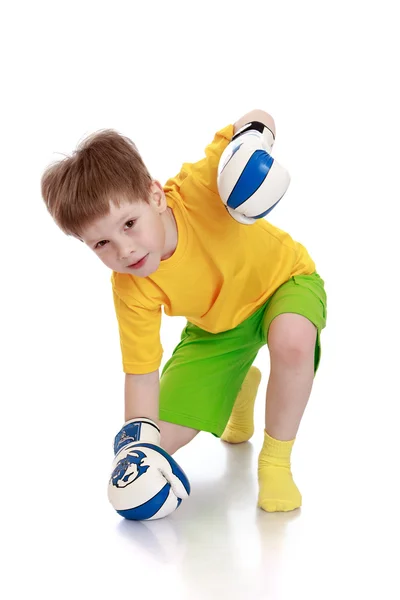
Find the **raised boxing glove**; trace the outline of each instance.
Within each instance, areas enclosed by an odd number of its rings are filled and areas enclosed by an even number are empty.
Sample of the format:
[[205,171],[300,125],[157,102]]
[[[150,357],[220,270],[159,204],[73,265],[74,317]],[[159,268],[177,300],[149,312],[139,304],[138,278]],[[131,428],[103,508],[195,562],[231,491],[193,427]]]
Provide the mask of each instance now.
[[251,224],[264,217],[274,208],[286,192],[290,182],[290,177],[286,169],[279,164],[271,155],[274,138],[273,132],[261,122],[253,121],[243,126],[234,136],[222,154],[219,163],[217,179],[219,194],[229,213],[236,220],[245,224]]
[[124,518],[134,520],[149,520],[162,518],[173,512],[190,493],[190,485],[187,477],[177,463],[165,450],[160,447],[160,431],[158,427],[152,420],[143,418],[130,420],[125,424],[115,438],[114,445],[115,456],[112,467],[112,472],[108,487],[108,498],[115,510]]

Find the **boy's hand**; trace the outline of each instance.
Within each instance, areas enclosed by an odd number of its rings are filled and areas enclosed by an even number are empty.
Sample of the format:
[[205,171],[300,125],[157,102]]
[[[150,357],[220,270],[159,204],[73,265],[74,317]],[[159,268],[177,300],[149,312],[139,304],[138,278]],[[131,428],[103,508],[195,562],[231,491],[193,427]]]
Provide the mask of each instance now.
[[253,121],[243,126],[234,136],[222,154],[219,164],[217,182],[220,196],[231,216],[241,223],[252,224],[258,219],[265,217],[276,205],[284,195],[290,183],[290,177],[287,171],[271,157],[271,152],[274,141],[274,133],[261,122]]
[[134,520],[148,520],[162,518],[173,512],[190,493],[190,484],[184,472],[170,455],[159,446],[160,440],[160,431],[156,424],[149,419],[133,419],[125,424],[115,438],[114,449],[116,455],[113,462],[112,472],[108,487],[108,497],[115,510],[123,517]]

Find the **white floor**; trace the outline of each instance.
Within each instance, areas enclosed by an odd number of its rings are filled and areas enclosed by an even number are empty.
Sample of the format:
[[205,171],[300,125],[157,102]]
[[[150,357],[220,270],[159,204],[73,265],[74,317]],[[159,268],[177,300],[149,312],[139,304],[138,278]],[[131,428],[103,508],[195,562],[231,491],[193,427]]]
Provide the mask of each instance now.
[[[65,420],[58,420],[49,428],[37,421],[33,432],[28,422],[22,422],[16,433],[16,444],[5,477],[6,501],[9,505],[2,531],[4,547],[2,584],[9,590],[5,598],[93,598],[122,596],[153,599],[170,595],[174,598],[285,599],[399,598],[399,519],[397,473],[393,439],[390,435],[386,447],[382,427],[386,417],[373,414],[366,400],[364,415],[359,418],[360,402],[351,389],[339,396],[339,385],[326,366],[316,380],[311,402],[306,412],[293,455],[293,474],[303,496],[303,509],[286,514],[268,514],[256,508],[257,490],[256,470],[258,453],[262,442],[262,425],[249,443],[232,447],[203,432],[191,444],[174,455],[191,479],[191,497],[170,517],[154,522],[130,522],[120,519],[107,502],[106,483],[112,458],[111,445],[105,439],[106,422],[100,421],[88,429],[86,419],[80,424],[66,412]],[[266,378],[264,376],[256,407],[256,422],[262,423]],[[81,447],[87,453],[93,439],[93,451],[82,460]],[[260,366],[265,357],[264,349],[255,363]]]

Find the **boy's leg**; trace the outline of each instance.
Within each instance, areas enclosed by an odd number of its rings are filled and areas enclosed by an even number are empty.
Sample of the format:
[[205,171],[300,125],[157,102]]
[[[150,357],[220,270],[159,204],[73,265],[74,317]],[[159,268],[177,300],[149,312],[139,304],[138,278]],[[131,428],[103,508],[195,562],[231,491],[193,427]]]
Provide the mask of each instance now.
[[271,368],[266,400],[264,444],[259,457],[258,469],[259,487],[258,505],[268,512],[292,510],[301,506],[302,499],[299,491],[293,480],[290,465],[291,452],[299,426],[311,392],[313,380],[319,363],[320,352],[319,333],[325,325],[326,315],[326,297],[323,287],[323,281],[315,274],[310,276],[298,276],[280,288],[273,299],[266,314],[266,329],[271,361]]
[[234,404],[247,374],[259,350],[265,343],[261,325],[263,320],[264,309],[234,329],[216,334],[209,333],[188,322],[182,333],[180,342],[165,365],[160,380],[160,393],[159,416],[161,423],[161,440],[164,447],[170,452],[175,451],[194,438],[198,431],[210,432],[217,437],[221,436],[225,429]]
[[297,314],[280,314],[271,324],[268,339],[271,367],[266,399],[264,444],[259,459],[258,469],[259,485],[259,494],[258,503],[260,507],[269,512],[293,510],[301,506],[301,495],[292,477],[290,466],[291,449],[310,395],[314,376],[314,358],[317,333],[314,325],[306,318]]
[[254,406],[261,378],[261,371],[253,365],[249,370],[244,381],[234,404],[233,409],[225,429],[221,436],[221,440],[233,444],[245,442],[251,438],[254,432]]
[[317,333],[316,327],[306,318],[297,314],[281,314],[273,320],[270,327],[268,341],[271,368],[267,391],[265,418],[265,429],[270,436],[281,440],[288,441],[294,439],[296,435],[311,392],[314,376],[314,358]]
[[174,454],[177,450],[190,442],[199,432],[198,430],[165,421],[159,421],[159,423],[161,434],[161,447],[167,451],[170,455]]

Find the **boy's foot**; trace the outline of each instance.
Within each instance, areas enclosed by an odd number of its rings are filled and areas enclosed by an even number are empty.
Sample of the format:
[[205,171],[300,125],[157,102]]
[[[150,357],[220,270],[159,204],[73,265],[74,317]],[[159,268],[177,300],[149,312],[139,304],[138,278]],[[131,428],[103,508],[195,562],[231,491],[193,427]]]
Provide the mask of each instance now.
[[294,440],[288,441],[281,441],[273,439],[265,432],[264,444],[258,459],[258,479],[259,487],[258,506],[267,512],[290,511],[300,507],[302,503],[302,497],[293,479],[290,467],[290,456]]

